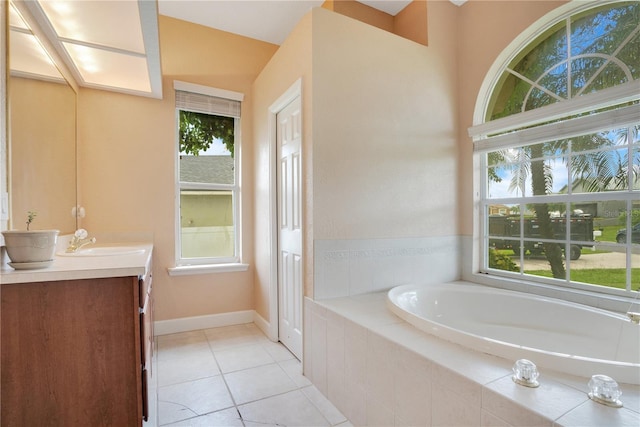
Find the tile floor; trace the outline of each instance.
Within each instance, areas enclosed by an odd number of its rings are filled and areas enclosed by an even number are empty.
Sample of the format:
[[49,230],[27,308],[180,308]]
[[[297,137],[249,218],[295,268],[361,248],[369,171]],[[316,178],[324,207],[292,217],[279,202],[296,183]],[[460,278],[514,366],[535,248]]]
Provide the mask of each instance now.
[[248,427],[283,426],[352,426],[346,419],[302,374],[301,364],[282,344],[270,342],[254,324],[246,324],[161,336],[157,337],[158,421],[159,426],[244,426]]

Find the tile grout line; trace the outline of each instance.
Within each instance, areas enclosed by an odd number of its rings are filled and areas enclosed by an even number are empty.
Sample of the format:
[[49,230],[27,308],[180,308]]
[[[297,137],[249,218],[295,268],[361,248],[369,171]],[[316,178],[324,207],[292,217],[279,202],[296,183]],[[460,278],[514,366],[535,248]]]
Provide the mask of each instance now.
[[[245,425],[245,420],[242,416],[239,410],[239,406],[247,405],[290,393],[294,391],[299,391],[321,415],[326,420],[328,425],[331,426],[331,424],[326,418],[322,412],[307,396],[302,390],[303,388],[311,386],[311,384],[303,386],[298,385],[280,363],[283,362],[295,359],[295,356],[290,359],[277,360],[274,356],[264,345],[263,341],[260,337],[256,337],[256,341],[249,343],[243,346],[258,345],[268,354],[271,359],[270,363],[263,364],[228,372],[223,372],[215,354],[216,351],[212,349],[212,352],[222,376],[225,384],[233,402],[236,410],[243,425]],[[294,389],[274,394],[250,401],[244,402],[240,405],[238,405],[226,380],[226,374],[236,373],[259,367],[267,366],[272,364],[278,366],[293,385]],[[254,420],[246,420],[248,422],[259,424],[269,424],[262,421]],[[207,336],[207,338],[210,345],[212,343]],[[217,350],[221,352],[225,350]]]
[[[203,335],[207,342],[207,347],[213,357],[215,365],[218,370],[219,374],[206,376],[193,381],[202,380],[220,375],[231,401],[230,406],[202,414],[198,414],[186,406],[185,407],[195,415],[175,422],[182,422],[224,411],[228,411],[232,408],[236,410],[237,418],[244,427],[246,423],[269,424],[268,422],[255,420],[245,420],[238,407],[262,401],[293,392],[299,392],[310,405],[317,410],[327,426],[338,426],[348,421],[347,417],[342,421],[334,425],[322,409],[321,401],[316,404],[308,394],[315,386],[309,381],[301,381],[298,376],[307,380],[309,379],[296,369],[295,362],[301,367],[301,362],[284,346],[280,342],[266,341],[264,336],[256,334],[255,330],[248,327],[244,330],[249,333],[246,337],[248,341],[240,343],[236,342],[228,347],[224,345],[226,336],[210,337],[206,330],[202,330]],[[233,374],[252,369],[272,365],[276,365],[285,375],[293,387],[292,389],[238,404],[227,380],[227,374]],[[256,344],[269,355],[270,362],[235,370],[224,372],[217,353],[225,351],[231,351]],[[270,345],[272,344],[280,345],[288,353],[280,352],[281,349]],[[164,385],[169,386],[186,383],[190,381],[180,381],[176,383]],[[215,344],[219,341],[220,348]],[[163,347],[158,342],[158,348]],[[168,425],[172,423],[158,425]],[[283,357],[288,355],[292,357]]]
[[[304,391],[304,389],[310,389],[315,387],[309,379],[309,384],[304,385],[300,385],[296,382],[282,365],[283,362],[287,362],[291,360],[297,360],[298,364],[300,364],[300,369],[302,362],[299,360],[291,353],[293,357],[291,359],[275,360],[275,361],[285,373],[287,376],[294,384],[297,388],[293,391],[297,391],[301,392],[304,397],[318,412],[327,423],[328,426],[333,426],[332,422],[325,416],[324,412]],[[304,378],[308,380],[304,375],[301,369],[300,375]],[[291,391],[278,394],[279,395],[290,393]],[[283,346],[286,350],[290,352],[284,345]],[[266,348],[264,349],[271,355]],[[343,422],[346,421],[346,416],[345,419]],[[320,393],[323,397],[322,393]]]
[[233,404],[233,408],[234,408],[237,414],[239,419],[243,426],[246,426],[245,421],[242,416],[239,410],[237,403],[233,394],[230,388],[226,378],[222,370],[222,368],[216,356],[216,352],[214,351],[209,338],[205,332],[205,337],[207,341],[209,348],[220,373],[220,375],[230,397]]
[[[238,405],[227,381],[226,374],[239,372],[257,367],[270,365],[271,364],[276,364],[297,388],[297,385],[276,359],[274,357],[263,345],[261,337],[256,335],[252,331],[252,341],[247,343],[223,350],[222,349],[214,350],[212,346],[211,340],[205,331],[205,336],[211,352],[226,388],[233,403],[233,406],[243,426],[246,426],[245,421],[239,409],[240,406],[256,402],[279,395],[287,393],[280,393],[243,403],[242,405]],[[269,356],[272,360],[271,363],[260,365],[228,372],[223,372],[222,368],[216,356],[216,351],[232,350],[235,348],[245,347],[251,345],[259,345]],[[249,422],[260,424],[264,422],[246,420]]]

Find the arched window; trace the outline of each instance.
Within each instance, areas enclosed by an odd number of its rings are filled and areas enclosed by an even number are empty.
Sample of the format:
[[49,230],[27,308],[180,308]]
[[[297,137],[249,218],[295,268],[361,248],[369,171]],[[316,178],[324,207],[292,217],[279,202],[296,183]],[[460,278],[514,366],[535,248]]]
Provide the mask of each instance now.
[[481,270],[490,274],[520,278],[564,286],[597,289],[603,292],[628,294],[640,288],[640,95],[640,1],[572,2],[534,34],[516,41],[507,50],[511,55],[496,64],[488,75],[476,109],[476,123],[470,130],[481,165]]

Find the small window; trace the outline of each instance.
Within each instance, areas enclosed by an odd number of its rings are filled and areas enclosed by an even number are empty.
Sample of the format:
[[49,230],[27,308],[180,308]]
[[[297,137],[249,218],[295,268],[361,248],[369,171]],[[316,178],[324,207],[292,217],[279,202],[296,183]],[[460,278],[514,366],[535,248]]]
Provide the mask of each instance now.
[[240,228],[238,170],[240,101],[181,90],[176,90],[176,103],[178,135],[177,154],[178,175],[177,189],[178,193],[177,260],[177,265],[195,265],[240,262],[239,233]]

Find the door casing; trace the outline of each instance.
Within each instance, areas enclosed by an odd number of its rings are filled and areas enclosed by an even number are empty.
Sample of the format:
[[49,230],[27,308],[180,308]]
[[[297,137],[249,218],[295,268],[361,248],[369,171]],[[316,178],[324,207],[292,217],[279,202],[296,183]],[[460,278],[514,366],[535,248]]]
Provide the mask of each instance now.
[[[269,312],[268,335],[269,339],[273,341],[278,341],[279,336],[278,329],[279,316],[278,309],[278,243],[279,229],[277,221],[278,217],[277,194],[277,169],[278,165],[277,152],[277,138],[276,134],[277,124],[276,116],[286,106],[297,97],[301,97],[301,102],[303,102],[302,93],[302,79],[300,78],[289,87],[269,108],[269,118],[268,122],[269,130],[269,151],[270,155],[269,164],[270,174],[269,193],[269,242],[270,246],[269,301]],[[304,226],[304,202],[302,208],[303,228]],[[304,282],[304,261],[302,275]],[[304,249],[304,236],[303,238],[303,251]],[[303,331],[303,341],[304,339],[304,329]]]

